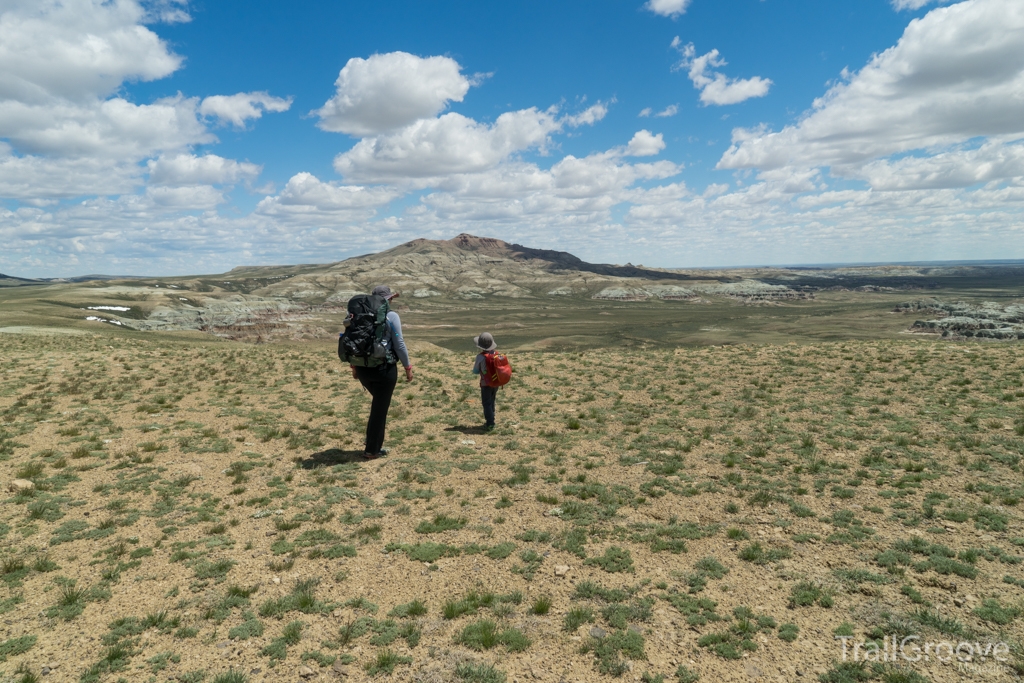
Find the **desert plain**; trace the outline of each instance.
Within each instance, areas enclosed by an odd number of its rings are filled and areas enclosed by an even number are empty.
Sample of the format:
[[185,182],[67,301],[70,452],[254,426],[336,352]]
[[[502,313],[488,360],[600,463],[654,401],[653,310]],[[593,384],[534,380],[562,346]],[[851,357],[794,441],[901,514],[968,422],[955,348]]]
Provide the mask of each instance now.
[[[5,681],[166,681],[224,683],[267,681],[736,681],[907,682],[1017,679],[1024,670],[1024,478],[1024,361],[1018,341],[914,323],[921,308],[961,318],[967,308],[935,303],[936,289],[820,290],[813,296],[741,296],[707,288],[690,298],[635,301],[596,296],[500,299],[487,292],[463,299],[444,291],[402,304],[416,380],[398,385],[389,417],[386,457],[368,462],[359,457],[369,398],[335,356],[329,294],[302,319],[256,320],[261,332],[232,339],[239,329],[135,329],[153,310],[118,318],[95,306],[153,302],[153,282],[116,285],[151,288],[146,298],[127,299],[106,282],[31,284],[2,290],[0,322],[0,678]],[[512,323],[493,331],[515,367],[513,381],[498,393],[498,429],[483,431],[470,337],[501,319]],[[966,288],[955,299],[1002,314],[1020,297],[1019,290]],[[176,297],[199,309],[199,287]]]

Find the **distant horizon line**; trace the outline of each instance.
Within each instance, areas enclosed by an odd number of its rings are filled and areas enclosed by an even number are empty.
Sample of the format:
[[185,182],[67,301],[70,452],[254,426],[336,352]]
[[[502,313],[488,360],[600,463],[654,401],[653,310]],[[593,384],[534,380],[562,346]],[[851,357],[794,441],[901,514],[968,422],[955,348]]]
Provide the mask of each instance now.
[[[968,259],[917,261],[877,261],[769,264],[753,264],[718,266],[676,266],[672,267],[648,266],[641,264],[612,264],[598,263],[589,265],[608,265],[617,266],[630,265],[634,267],[671,271],[697,270],[702,271],[756,269],[770,268],[798,270],[877,267],[884,266],[979,266],[1024,265],[1023,259]],[[231,270],[220,273],[157,275],[112,275],[92,273],[88,274],[34,278],[0,273],[0,277],[39,283],[62,281],[167,278],[209,277],[227,275]],[[351,259],[368,256],[381,252],[373,252],[336,261],[320,263],[258,264],[235,266],[230,270],[241,268],[276,268],[325,266]]]

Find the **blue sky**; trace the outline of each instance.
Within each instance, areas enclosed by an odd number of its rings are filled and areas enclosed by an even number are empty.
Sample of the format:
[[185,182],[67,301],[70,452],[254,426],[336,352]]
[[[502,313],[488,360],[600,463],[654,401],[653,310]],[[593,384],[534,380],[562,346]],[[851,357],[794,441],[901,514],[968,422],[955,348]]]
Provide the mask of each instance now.
[[1024,7],[1017,0],[804,0],[651,0],[647,2],[472,3],[71,0],[0,0],[0,244],[0,273],[45,277],[90,273],[175,274],[222,271],[238,265],[333,261],[422,237],[445,238],[467,232],[572,252],[588,260],[668,267],[1024,257]]

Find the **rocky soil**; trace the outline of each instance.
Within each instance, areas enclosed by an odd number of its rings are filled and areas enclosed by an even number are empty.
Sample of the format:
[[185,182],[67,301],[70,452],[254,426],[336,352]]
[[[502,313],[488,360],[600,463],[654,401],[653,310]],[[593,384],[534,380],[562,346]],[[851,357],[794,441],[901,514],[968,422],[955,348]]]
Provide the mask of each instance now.
[[[483,432],[471,358],[413,344],[416,380],[399,386],[390,415],[387,458],[367,462],[358,455],[369,400],[325,345],[260,345],[4,333],[0,365],[0,476],[7,494],[0,512],[0,680],[5,681],[430,681],[908,681],[1015,680],[1024,670],[1024,531],[1021,459],[1024,454],[1024,365],[1015,347],[921,340],[569,354],[511,353],[516,375],[498,397],[498,430]],[[914,635],[924,642],[1006,643],[1007,654],[880,664],[845,662],[839,636],[865,646]]]

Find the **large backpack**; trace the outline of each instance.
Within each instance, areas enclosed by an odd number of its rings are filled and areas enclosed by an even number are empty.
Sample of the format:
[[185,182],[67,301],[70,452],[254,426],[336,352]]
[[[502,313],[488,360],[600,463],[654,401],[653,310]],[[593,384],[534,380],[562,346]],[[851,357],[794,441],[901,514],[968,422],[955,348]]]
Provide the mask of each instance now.
[[339,358],[344,362],[354,366],[373,367],[395,362],[389,346],[385,341],[387,321],[386,317],[389,310],[388,300],[378,295],[356,295],[349,300],[346,332],[339,338],[338,352]]
[[505,385],[510,381],[512,374],[512,369],[507,357],[503,354],[495,352],[488,352],[484,353],[488,384],[493,387],[499,387]]

